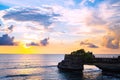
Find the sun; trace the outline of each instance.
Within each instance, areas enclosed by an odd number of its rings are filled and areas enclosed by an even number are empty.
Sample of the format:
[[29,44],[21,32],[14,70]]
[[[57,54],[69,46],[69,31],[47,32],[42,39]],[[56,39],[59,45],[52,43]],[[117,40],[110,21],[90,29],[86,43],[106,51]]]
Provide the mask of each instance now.
[[23,40],[21,44],[24,48],[30,48],[30,46],[26,44],[32,43],[31,42],[30,40]]
[[25,48],[29,48],[31,47],[25,44],[22,46]]

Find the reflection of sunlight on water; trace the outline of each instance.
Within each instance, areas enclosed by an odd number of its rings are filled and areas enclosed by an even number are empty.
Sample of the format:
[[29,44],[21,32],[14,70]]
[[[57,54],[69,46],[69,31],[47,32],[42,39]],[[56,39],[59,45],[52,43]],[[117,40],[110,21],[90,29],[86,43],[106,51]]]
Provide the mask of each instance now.
[[[37,80],[38,80],[39,77],[39,80],[40,80],[40,78],[42,77],[38,76],[38,73],[40,76],[40,73],[43,73],[45,71],[44,68],[33,68],[36,66],[40,66],[38,65],[43,64],[39,61],[41,57],[37,57],[36,55],[36,57],[29,55],[22,55],[16,58],[18,59],[14,59],[13,63],[14,62],[20,62],[18,65],[14,66],[16,68],[9,71],[10,74],[7,75],[17,75],[17,78],[19,76],[20,77],[24,77],[24,79],[34,80],[32,79]],[[26,76],[20,76],[22,75],[28,75]],[[17,80],[19,80],[18,78]]]
[[93,65],[84,65],[84,72],[88,71],[86,72],[91,71],[95,71],[100,70],[100,69]]
[[[51,60],[54,58],[46,58],[48,57],[47,55],[45,56],[27,55],[16,55],[14,59],[11,59],[13,60],[9,62],[13,62],[15,63],[11,63],[8,67],[11,67],[12,65],[12,70],[11,68],[8,74],[7,73],[8,78],[7,76],[8,80],[12,79],[10,80],[41,80],[45,78],[47,78],[49,80],[49,78],[54,79],[52,78],[56,78],[56,75],[54,71],[53,65],[56,64],[55,60]],[[6,72],[9,70],[5,70]]]
[[102,74],[101,70],[95,66],[93,65],[84,65],[84,69],[83,74],[84,79],[95,80],[101,79],[100,78]]

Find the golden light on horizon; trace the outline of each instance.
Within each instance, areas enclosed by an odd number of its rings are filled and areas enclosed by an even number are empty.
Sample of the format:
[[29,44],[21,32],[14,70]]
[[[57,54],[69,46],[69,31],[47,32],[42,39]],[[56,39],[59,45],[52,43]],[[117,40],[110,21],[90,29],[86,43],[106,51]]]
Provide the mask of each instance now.
[[38,46],[27,46],[26,44],[20,43],[20,45],[16,46],[0,46],[0,54],[70,54],[71,52],[82,48],[83,49],[87,50],[85,51],[90,51],[94,53],[95,54],[102,54],[107,53],[112,54],[113,52],[117,54],[120,54],[116,52],[118,52],[118,50],[114,50],[112,51],[111,49],[103,48],[98,48],[94,49],[94,48],[81,47],[80,45],[74,44],[63,44],[65,45],[61,44],[63,45],[59,44],[50,44],[46,46],[40,46],[42,45]]
[[22,46],[0,46],[0,54],[33,54],[34,52],[34,48],[30,47]]

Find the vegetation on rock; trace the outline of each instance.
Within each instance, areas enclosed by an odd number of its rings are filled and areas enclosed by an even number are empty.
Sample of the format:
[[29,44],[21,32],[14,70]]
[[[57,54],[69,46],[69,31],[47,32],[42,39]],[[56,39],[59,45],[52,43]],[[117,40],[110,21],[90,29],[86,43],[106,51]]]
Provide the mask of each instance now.
[[92,61],[95,57],[92,52],[88,51],[87,53],[84,49],[79,49],[79,50],[71,52],[71,55],[76,55],[77,57],[77,55],[81,57],[84,61],[88,61],[86,60]]

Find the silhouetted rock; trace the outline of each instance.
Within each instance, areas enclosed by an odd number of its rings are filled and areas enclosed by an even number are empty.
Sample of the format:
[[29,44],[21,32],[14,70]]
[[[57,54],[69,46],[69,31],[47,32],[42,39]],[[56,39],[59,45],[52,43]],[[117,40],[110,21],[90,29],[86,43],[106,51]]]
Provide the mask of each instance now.
[[83,49],[82,49],[75,51],[71,52],[71,54],[66,54],[64,58],[64,60],[62,60],[59,64],[58,62],[58,67],[60,70],[69,71],[82,71],[83,69],[83,65],[86,64],[91,64],[94,65],[92,64],[96,65],[96,66],[104,71],[109,71],[114,72],[112,71],[116,72],[120,72],[120,56],[117,57],[119,58],[95,58],[95,57],[92,52],[85,52],[85,50]]
[[58,68],[62,70],[71,71],[79,71],[77,70],[82,71],[83,69],[83,65],[86,61],[87,59],[89,62],[93,62],[92,61],[94,57],[94,56],[91,51],[90,53],[89,51],[87,52],[86,53],[84,49],[81,49],[76,51],[71,52],[71,54],[66,54],[64,58],[64,60],[63,60],[59,63],[58,64]]
[[83,62],[81,58],[79,57],[81,56],[76,55],[78,56],[74,55],[65,55],[64,61],[63,59],[58,65],[58,68],[62,70],[69,71],[79,71],[77,70],[82,71],[83,69]]
[[120,59],[120,56],[118,56],[118,59]]

